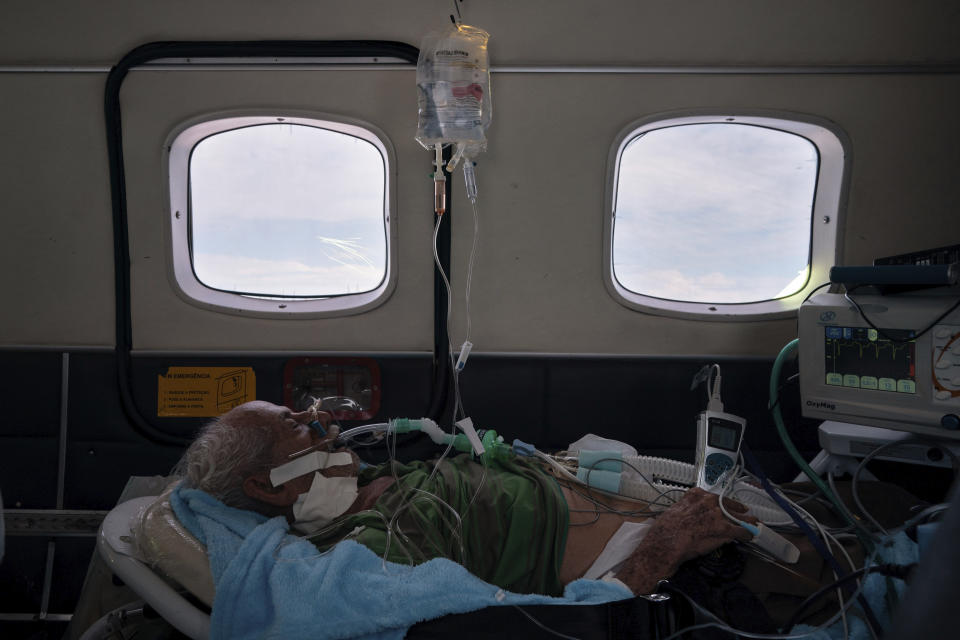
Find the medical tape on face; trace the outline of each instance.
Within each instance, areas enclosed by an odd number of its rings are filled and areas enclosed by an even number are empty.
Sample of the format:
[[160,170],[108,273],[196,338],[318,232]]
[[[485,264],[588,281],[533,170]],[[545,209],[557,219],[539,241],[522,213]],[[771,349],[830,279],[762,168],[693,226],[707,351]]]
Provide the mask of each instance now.
[[274,488],[294,478],[325,468],[352,464],[352,456],[346,452],[340,452],[332,453],[324,451],[315,451],[275,468],[270,471],[270,480]]

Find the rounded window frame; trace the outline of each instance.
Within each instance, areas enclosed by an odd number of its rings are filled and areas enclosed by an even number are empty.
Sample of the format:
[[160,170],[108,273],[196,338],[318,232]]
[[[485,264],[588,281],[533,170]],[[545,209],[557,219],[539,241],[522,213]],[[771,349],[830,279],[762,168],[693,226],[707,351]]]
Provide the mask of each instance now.
[[[811,115],[782,112],[736,110],[725,114],[713,109],[708,111],[688,111],[655,114],[633,121],[621,130],[615,138],[608,157],[603,217],[603,279],[608,292],[620,304],[633,310],[655,315],[697,320],[750,321],[794,317],[802,302],[816,288],[829,280],[829,269],[839,261],[851,156],[849,140],[844,132],[832,122]],[[759,126],[800,136],[813,143],[820,157],[811,216],[810,258],[807,282],[798,292],[782,298],[744,303],[714,303],[671,300],[637,293],[626,288],[616,280],[613,262],[613,239],[620,160],[625,149],[633,140],[649,131],[676,126],[712,123],[733,123]]]
[[[372,124],[332,114],[276,109],[269,112],[220,112],[208,114],[183,122],[170,133],[165,143],[164,177],[167,197],[165,235],[169,260],[168,277],[178,296],[192,305],[222,313],[252,317],[309,319],[359,314],[380,306],[388,299],[396,287],[397,276],[396,173],[396,155],[387,135]],[[249,295],[212,288],[200,281],[194,272],[190,244],[189,192],[190,188],[190,158],[196,145],[208,137],[229,131],[274,123],[295,124],[333,131],[365,140],[376,147],[384,159],[384,218],[386,246],[385,274],[379,285],[370,291],[312,298]]]

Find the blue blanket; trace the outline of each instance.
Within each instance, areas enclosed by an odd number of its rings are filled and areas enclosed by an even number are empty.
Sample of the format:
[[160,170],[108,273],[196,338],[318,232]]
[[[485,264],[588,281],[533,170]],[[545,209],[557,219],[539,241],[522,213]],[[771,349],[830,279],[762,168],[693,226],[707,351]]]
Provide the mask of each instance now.
[[[801,624],[794,626],[790,633],[807,633],[809,640],[870,640],[872,636],[864,621],[858,603],[853,603],[852,609],[848,615],[848,636],[844,636],[842,623],[838,621],[829,627],[822,628]],[[874,563],[910,564],[918,561],[918,547],[905,533],[901,532],[881,543],[878,547]],[[878,573],[870,573],[863,580],[863,594],[884,631],[890,629],[890,613],[887,603],[887,579]],[[903,597],[907,585],[900,580],[893,580],[893,586],[898,597]]]
[[480,580],[452,561],[438,558],[413,567],[386,562],[361,545],[345,540],[321,555],[311,543],[288,534],[288,524],[283,517],[269,519],[258,514],[228,507],[202,491],[177,488],[170,496],[171,505],[180,521],[207,547],[216,591],[211,618],[211,639],[280,638],[402,638],[411,624],[451,613],[461,613],[493,605],[574,604],[598,604],[632,597],[628,590],[614,583],[580,579],[568,585],[562,597],[509,593]]

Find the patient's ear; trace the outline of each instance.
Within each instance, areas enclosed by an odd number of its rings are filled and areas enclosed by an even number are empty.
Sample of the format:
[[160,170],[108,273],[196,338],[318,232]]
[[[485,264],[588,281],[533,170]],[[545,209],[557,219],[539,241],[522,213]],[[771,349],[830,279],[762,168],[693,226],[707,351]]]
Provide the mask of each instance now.
[[245,494],[249,497],[274,506],[286,507],[294,504],[299,494],[295,488],[288,482],[275,487],[271,483],[268,471],[263,473],[255,474],[244,479],[242,487]]

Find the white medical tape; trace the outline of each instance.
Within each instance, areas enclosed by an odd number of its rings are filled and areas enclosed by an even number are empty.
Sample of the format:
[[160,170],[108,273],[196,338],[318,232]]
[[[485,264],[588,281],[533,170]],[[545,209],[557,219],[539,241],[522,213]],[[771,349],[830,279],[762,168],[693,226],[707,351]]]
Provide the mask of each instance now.
[[315,451],[270,470],[270,483],[275,487],[297,477],[325,468],[352,464],[353,459],[349,453],[345,452],[332,453],[324,451]]

